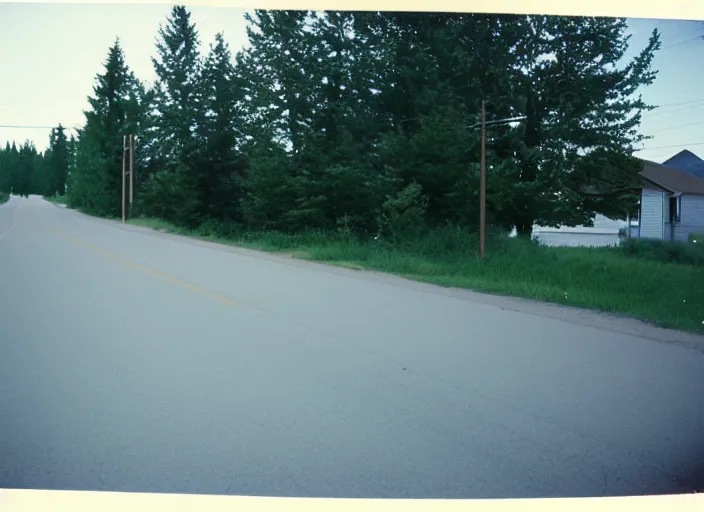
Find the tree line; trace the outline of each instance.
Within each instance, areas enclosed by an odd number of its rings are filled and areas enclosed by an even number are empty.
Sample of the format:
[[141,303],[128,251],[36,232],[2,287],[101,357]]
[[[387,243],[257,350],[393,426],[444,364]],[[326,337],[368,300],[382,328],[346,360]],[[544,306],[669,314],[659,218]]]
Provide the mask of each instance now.
[[[134,214],[159,217],[189,228],[209,221],[216,225],[288,231],[344,229],[349,232],[397,237],[449,224],[471,230],[478,224],[480,135],[477,125],[482,101],[486,101],[487,120],[523,117],[518,123],[490,125],[488,132],[487,216],[491,226],[530,235],[534,223],[551,226],[589,224],[597,212],[618,219],[635,210],[639,166],[631,151],[644,137],[637,132],[642,113],[655,107],[642,101],[638,90],[654,82],[653,56],[660,47],[659,33],[654,30],[646,46],[631,61],[623,62],[629,43],[625,19],[520,15],[264,11],[247,14],[249,46],[233,55],[222,33],[203,52],[196,27],[186,7],[176,5],[158,31],[153,65],[158,79],[148,87],[130,71],[118,39],[109,50],[103,69],[96,77],[85,122],[68,153],[67,190],[70,205],[96,215],[119,216],[121,207],[122,137],[134,133],[137,137]],[[60,191],[64,157],[51,156],[54,171],[43,171],[33,190]],[[47,161],[24,149],[4,151],[25,162]]]
[[64,195],[66,191],[66,184],[70,167],[74,158],[76,147],[76,141],[74,137],[67,138],[64,126],[60,125],[51,131],[48,149],[43,152],[38,152],[34,144],[26,140],[19,148],[15,142],[7,142],[4,148],[0,147],[0,192],[10,193],[26,196],[30,194],[47,195]]

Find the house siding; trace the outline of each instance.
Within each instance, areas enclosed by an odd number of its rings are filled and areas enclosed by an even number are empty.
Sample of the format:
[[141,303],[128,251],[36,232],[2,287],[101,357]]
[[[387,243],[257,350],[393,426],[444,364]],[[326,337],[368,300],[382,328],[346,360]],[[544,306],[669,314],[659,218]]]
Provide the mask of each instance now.
[[641,238],[646,238],[663,239],[664,235],[664,210],[663,206],[664,198],[664,193],[656,190],[643,188],[641,198],[641,213],[639,225],[639,234]]
[[675,240],[678,241],[686,242],[690,233],[704,233],[704,195],[683,194],[681,197],[681,222],[675,224]]

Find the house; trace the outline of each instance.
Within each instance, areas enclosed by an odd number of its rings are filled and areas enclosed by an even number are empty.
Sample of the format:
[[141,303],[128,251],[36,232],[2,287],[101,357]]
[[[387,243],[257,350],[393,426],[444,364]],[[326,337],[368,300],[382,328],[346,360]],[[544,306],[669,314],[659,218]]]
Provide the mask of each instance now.
[[[704,233],[704,180],[693,173],[697,170],[696,162],[692,162],[686,152],[682,152],[668,161],[669,165],[659,164],[645,160],[641,174],[644,179],[640,204],[638,237],[643,238],[686,242],[692,233]],[[672,166],[672,160],[677,161],[677,157],[686,157],[679,160],[690,160],[692,173],[686,172]]]
[[598,213],[594,218],[592,226],[577,226],[573,227],[565,226],[561,226],[556,228],[537,225],[533,226],[533,237],[541,243],[548,246],[583,246],[590,247],[611,246],[618,245],[619,241],[619,230],[627,223],[620,221],[616,221],[608,218]]
[[704,179],[704,160],[695,155],[691,152],[687,150],[684,150],[664,162],[663,165],[675,168],[702,179]]

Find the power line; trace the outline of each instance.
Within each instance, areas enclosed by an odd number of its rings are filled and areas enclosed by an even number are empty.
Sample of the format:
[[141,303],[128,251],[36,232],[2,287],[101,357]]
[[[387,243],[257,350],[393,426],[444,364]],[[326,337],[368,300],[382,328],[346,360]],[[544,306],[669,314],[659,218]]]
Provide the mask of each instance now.
[[666,111],[662,112],[654,111],[656,112],[648,112],[643,114],[643,118],[648,119],[658,116],[670,114],[704,106],[704,100],[700,102],[693,105],[690,105],[686,107]]
[[689,123],[687,124],[674,126],[658,130],[650,133],[658,133],[671,130],[678,129],[686,127],[695,126],[704,124],[704,121],[699,121],[701,122]]
[[665,46],[662,47],[662,50],[678,46],[683,44],[687,44],[691,42],[704,40],[704,36],[702,35],[698,35],[700,36],[686,40],[675,43],[669,44]]
[[686,105],[699,102],[704,101],[704,97],[701,98],[682,102],[669,103],[660,105],[659,104],[658,108],[672,106]]
[[636,150],[638,151],[647,151],[659,149],[677,148],[681,147],[698,146],[704,145],[704,141],[700,142],[697,142],[685,144],[671,145],[653,147],[647,148],[642,148]]
[[[49,126],[27,125],[0,125],[0,128],[24,129],[57,129],[59,125]],[[64,129],[78,129],[78,126],[63,126]]]

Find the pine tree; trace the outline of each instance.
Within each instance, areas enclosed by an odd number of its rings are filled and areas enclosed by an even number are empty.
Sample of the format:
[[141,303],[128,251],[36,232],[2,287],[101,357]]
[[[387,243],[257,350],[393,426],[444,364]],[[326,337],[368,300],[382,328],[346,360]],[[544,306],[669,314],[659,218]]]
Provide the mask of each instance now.
[[157,78],[155,85],[145,97],[149,110],[145,119],[149,128],[143,131],[144,137],[143,152],[148,159],[144,187],[137,201],[137,208],[141,213],[150,215],[159,214],[174,222],[191,227],[197,226],[203,208],[202,201],[203,193],[198,189],[197,162],[199,153],[196,131],[203,112],[198,91],[201,65],[199,51],[199,39],[195,25],[190,22],[190,13],[184,6],[175,6],[172,10],[165,26],[160,27],[157,42],[157,57],[152,59]]
[[199,203],[202,207],[200,214],[204,217],[241,220],[239,205],[242,193],[241,188],[245,163],[244,157],[239,150],[245,142],[240,121],[242,114],[244,97],[240,81],[232,61],[232,55],[222,33],[218,33],[203,64],[198,88],[199,104],[203,106],[196,133],[199,142],[194,163],[194,172],[196,177],[197,189],[200,194]]
[[7,141],[4,149],[0,153],[0,193],[10,194],[12,186],[12,177],[13,173],[12,168],[14,163],[13,160],[12,149],[9,141]]
[[195,25],[190,20],[190,12],[183,6],[174,6],[166,25],[160,27],[157,43],[157,57],[152,59],[157,79],[154,90],[154,106],[158,113],[157,133],[156,137],[162,154],[171,161],[184,160],[192,148],[191,140],[196,126],[200,109],[197,90],[200,69],[199,38]]
[[61,124],[54,130],[52,130],[50,145],[50,153],[48,159],[48,173],[40,187],[45,195],[64,195],[66,190],[66,183],[70,161],[68,142],[65,132],[65,128]]
[[27,197],[28,195],[33,193],[32,186],[34,178],[35,169],[37,162],[37,153],[36,148],[33,143],[29,141],[25,141],[19,150],[17,156],[17,165],[15,169],[14,194]]
[[[70,204],[99,215],[120,216],[121,204],[123,137],[136,132],[143,116],[142,107],[142,94],[143,88],[127,65],[118,39],[117,40],[109,50],[104,73],[96,76],[93,96],[89,98],[90,110],[85,112],[86,120],[85,126],[80,130],[76,146],[75,168],[71,171],[70,188]],[[70,159],[66,142],[63,142],[60,178],[65,178]]]

